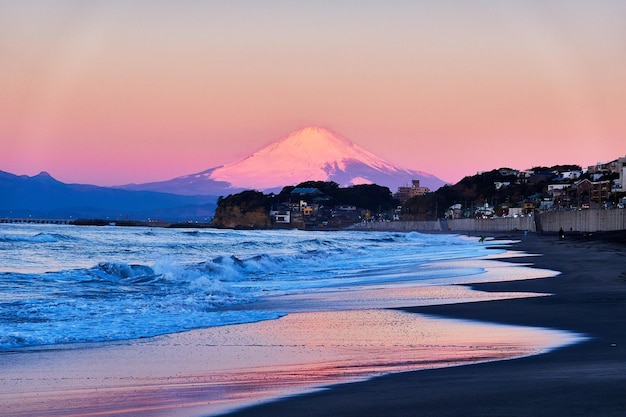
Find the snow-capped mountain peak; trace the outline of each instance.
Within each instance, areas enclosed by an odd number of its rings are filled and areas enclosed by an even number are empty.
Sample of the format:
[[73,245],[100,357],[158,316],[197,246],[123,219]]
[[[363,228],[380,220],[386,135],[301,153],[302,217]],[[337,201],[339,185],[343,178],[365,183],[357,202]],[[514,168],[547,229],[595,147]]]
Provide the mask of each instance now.
[[292,133],[285,137],[254,153],[243,160],[215,169],[209,176],[213,180],[228,182],[239,187],[248,188],[265,189],[295,184],[309,180],[332,180],[333,174],[345,171],[349,165],[362,164],[381,171],[401,171],[403,170],[387,162],[355,144],[344,137],[328,129],[320,127],[306,127]]
[[421,185],[434,190],[445,184],[442,180],[428,173],[404,169],[386,161],[361,147],[339,134],[323,127],[305,127],[286,136],[253,153],[244,159],[218,167],[166,181],[123,187],[128,189],[161,191],[178,194],[195,195],[203,194],[224,195],[246,189],[254,189],[264,191],[279,191],[283,187],[313,180],[320,181],[334,181],[342,187],[361,184],[376,184],[387,187],[394,193],[399,186],[409,185],[415,179],[421,180]]

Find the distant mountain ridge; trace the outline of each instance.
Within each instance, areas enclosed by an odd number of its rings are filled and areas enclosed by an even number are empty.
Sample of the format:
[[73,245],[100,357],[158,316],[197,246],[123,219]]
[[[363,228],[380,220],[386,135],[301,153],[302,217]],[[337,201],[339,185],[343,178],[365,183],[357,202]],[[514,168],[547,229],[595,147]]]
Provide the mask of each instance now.
[[307,181],[334,181],[343,187],[361,184],[375,184],[388,187],[394,193],[398,186],[409,185],[413,179],[419,179],[422,185],[434,190],[445,184],[442,180],[428,173],[401,168],[384,160],[329,129],[318,127],[307,127],[292,133],[239,161],[167,181],[112,187],[103,187],[81,184],[68,184],[58,181],[45,171],[35,176],[16,175],[0,170],[0,217],[78,218],[143,219],[158,219],[166,221],[206,221],[211,218],[215,211],[217,196],[237,193],[246,189],[254,189],[266,192],[280,191],[284,186],[295,185]]
[[42,172],[34,176],[16,175],[0,170],[0,217],[21,217],[54,218],[98,218],[123,219],[127,217],[134,219],[148,219],[174,221],[185,221],[189,220],[206,221],[212,217],[216,206],[216,196],[185,196],[149,191],[134,191],[80,184],[66,184],[55,179],[46,172]]
[[341,186],[364,184],[376,184],[389,187],[394,193],[398,187],[410,184],[413,179],[420,180],[421,185],[434,190],[444,185],[444,181],[426,172],[405,169],[386,161],[327,128],[317,127],[305,127],[274,142],[262,149],[239,161],[192,174],[179,177],[167,181],[127,185],[120,188],[132,190],[150,190],[187,195],[202,194],[227,194],[249,189],[264,191],[279,191],[282,187],[312,180],[337,182]]

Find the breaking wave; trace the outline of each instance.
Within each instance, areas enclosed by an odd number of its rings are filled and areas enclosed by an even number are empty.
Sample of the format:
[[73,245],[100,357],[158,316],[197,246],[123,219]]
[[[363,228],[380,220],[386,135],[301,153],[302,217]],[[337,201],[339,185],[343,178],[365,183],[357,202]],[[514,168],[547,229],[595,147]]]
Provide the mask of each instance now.
[[[294,231],[220,231],[128,230],[124,228],[80,229],[61,226],[41,233],[19,233],[0,235],[0,261],[16,264],[14,269],[0,272],[0,352],[36,346],[142,338],[199,328],[274,319],[284,315],[279,311],[257,311],[245,308],[248,303],[266,296],[303,293],[391,282],[459,277],[482,273],[482,269],[442,267],[437,264],[438,260],[461,259],[485,254],[485,248],[472,240],[457,236],[390,233],[336,232],[330,233],[309,233]],[[50,263],[54,258],[66,268],[34,272]],[[32,263],[40,259],[42,264],[33,269]],[[90,263],[88,267],[71,267]]]

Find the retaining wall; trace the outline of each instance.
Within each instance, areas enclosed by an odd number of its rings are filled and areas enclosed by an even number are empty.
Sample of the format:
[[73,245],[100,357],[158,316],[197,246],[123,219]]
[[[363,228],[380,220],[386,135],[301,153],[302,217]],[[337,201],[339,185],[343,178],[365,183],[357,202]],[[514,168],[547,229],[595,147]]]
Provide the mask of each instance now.
[[602,209],[585,209],[587,210],[567,211],[543,212],[537,217],[537,228],[546,232],[556,232],[562,227],[564,231],[583,232],[592,232],[607,231],[626,230],[626,209],[612,209],[608,210]]
[[448,220],[442,219],[435,221],[407,221],[385,222],[375,222],[359,225],[357,229],[365,230],[396,231],[451,232],[503,232],[516,230],[523,231],[521,230],[535,231],[535,224],[534,217],[530,216],[525,217],[511,218],[481,219],[452,219]]
[[535,220],[534,216],[526,216],[524,217],[509,217],[490,219],[453,219],[447,220],[448,231],[461,231],[484,232],[496,232],[519,231],[535,231]]
[[439,232],[441,230],[439,221],[395,221],[391,222],[369,222],[357,225],[354,229],[361,230],[388,231],[399,231],[403,232],[412,231]]
[[474,232],[478,233],[520,231],[531,231],[558,232],[560,228],[569,232],[592,232],[626,230],[626,209],[597,210],[592,209],[577,211],[567,211],[541,212],[528,216],[514,218],[476,219],[455,219],[431,221],[407,221],[366,223],[356,228],[362,230],[397,231],[452,232]]

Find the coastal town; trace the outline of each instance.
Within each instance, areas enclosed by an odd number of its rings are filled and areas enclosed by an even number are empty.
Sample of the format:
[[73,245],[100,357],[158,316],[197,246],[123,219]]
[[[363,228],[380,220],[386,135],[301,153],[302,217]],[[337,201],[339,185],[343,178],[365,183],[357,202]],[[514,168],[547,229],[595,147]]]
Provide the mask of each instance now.
[[[620,210],[615,216],[619,217],[626,204],[626,157],[621,157],[607,163],[600,163],[585,168],[575,165],[563,165],[551,167],[539,167],[523,171],[506,168],[497,169],[466,177],[457,184],[445,186],[433,191],[421,186],[419,180],[414,180],[410,186],[399,187],[393,195],[388,188],[371,185],[350,187],[365,195],[377,189],[377,196],[357,202],[352,198],[338,195],[338,184],[312,181],[284,188],[280,194],[265,195],[259,192],[246,192],[219,200],[214,222],[217,227],[268,228],[334,229],[359,226],[367,228],[395,228],[404,223],[412,229],[452,230],[449,225],[457,221],[471,221],[473,225],[460,228],[478,230],[476,224],[482,220],[492,220],[489,224],[492,229],[501,218],[502,230],[515,229],[542,231],[547,230],[536,222],[537,215],[543,213],[570,212],[580,216],[586,211],[603,211]],[[623,220],[608,229],[623,228]],[[511,226],[515,218],[520,226]],[[601,231],[608,227],[592,226]]]
[[[207,206],[198,206],[203,220],[166,220],[119,215],[110,217],[5,215],[0,218],[0,223],[49,223],[54,224],[168,227],[206,227],[248,229],[278,229],[335,230],[346,229],[442,232],[498,232],[513,231],[554,232],[563,229],[569,233],[582,233],[626,229],[626,156],[607,162],[585,167],[577,165],[560,165],[520,170],[501,168],[481,172],[464,178],[456,184],[447,184],[433,191],[415,179],[392,192],[388,187],[375,184],[362,184],[342,187],[334,181],[311,181],[285,186],[277,193],[248,190],[218,198],[214,211]],[[41,175],[43,180],[55,181]]]

